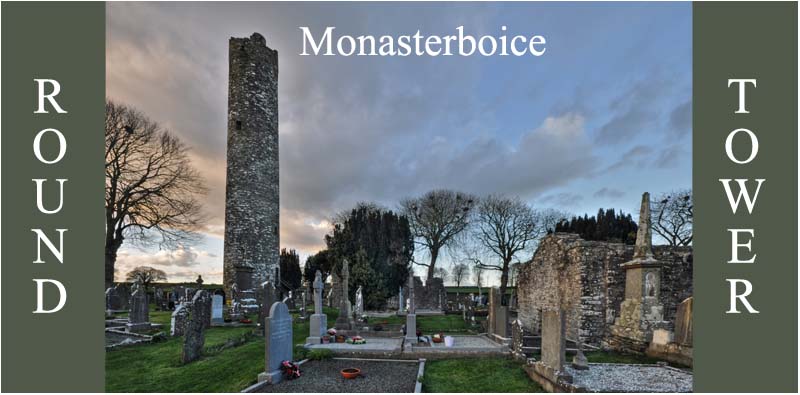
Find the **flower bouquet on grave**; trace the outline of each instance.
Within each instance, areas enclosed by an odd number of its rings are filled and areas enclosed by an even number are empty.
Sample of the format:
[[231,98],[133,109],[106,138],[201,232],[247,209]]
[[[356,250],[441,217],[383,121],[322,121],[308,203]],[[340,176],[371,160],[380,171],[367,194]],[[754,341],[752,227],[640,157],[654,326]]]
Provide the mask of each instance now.
[[284,377],[288,380],[292,380],[301,376],[300,370],[298,365],[291,361],[286,360],[282,362],[282,369]]
[[247,317],[248,316],[243,316],[239,321],[239,322],[244,324],[248,324],[252,323],[252,320]]
[[335,328],[331,328],[327,330],[327,334],[331,336],[335,336],[337,332]]
[[440,343],[444,341],[444,336],[442,332],[435,334],[432,337],[432,341],[435,343]]
[[354,336],[346,340],[346,342],[349,344],[353,344],[355,345],[360,344],[364,344],[367,342],[366,341],[363,337],[359,336]]
[[325,336],[322,336],[322,344],[329,344],[331,341],[331,336],[327,335],[323,335]]

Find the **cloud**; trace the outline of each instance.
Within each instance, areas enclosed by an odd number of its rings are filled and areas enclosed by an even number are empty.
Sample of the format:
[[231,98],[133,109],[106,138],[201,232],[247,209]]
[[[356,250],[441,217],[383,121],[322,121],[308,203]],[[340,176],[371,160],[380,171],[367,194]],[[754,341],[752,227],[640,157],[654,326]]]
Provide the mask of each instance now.
[[[432,5],[421,13],[401,6],[371,7],[321,4],[241,3],[234,6],[210,3],[187,6],[171,3],[114,3],[107,5],[107,95],[134,106],[175,133],[191,147],[191,160],[210,188],[203,207],[210,220],[202,231],[221,249],[224,232],[227,122],[228,38],[248,36],[257,30],[279,54],[279,92],[281,245],[307,255],[323,248],[330,216],[365,199],[394,209],[400,198],[421,194],[432,188],[452,188],[483,195],[497,192],[568,209],[588,201],[592,189],[580,192],[581,183],[604,169],[611,172],[630,166],[647,167],[675,164],[682,152],[655,150],[651,141],[667,123],[678,129],[686,119],[683,108],[664,98],[673,96],[677,77],[651,70],[645,59],[625,58],[637,72],[620,71],[610,54],[600,60],[587,43],[622,35],[615,29],[588,34],[570,27],[579,17],[592,22],[599,18],[626,19],[619,11],[569,13],[548,7],[484,5]],[[588,46],[574,51],[548,51],[548,56],[526,63],[500,58],[386,58],[298,57],[301,36],[297,26],[309,26],[314,32],[333,24],[341,34],[408,34],[409,26],[441,35],[452,31],[452,26],[466,25],[476,32],[493,32],[499,19],[528,23],[540,15],[555,37]],[[152,264],[178,272],[179,267],[219,272],[222,257],[193,257],[191,248],[174,256],[158,251],[146,257],[131,250],[121,265]],[[588,60],[595,61],[599,80],[579,66]],[[659,20],[658,12],[642,11],[641,22]],[[681,7],[681,18],[690,18],[690,7]],[[671,114],[662,114],[662,108],[673,109]],[[577,72],[583,76],[573,84]]]
[[674,108],[670,115],[669,121],[669,125],[674,132],[675,136],[682,137],[689,134],[692,129],[692,101],[690,100],[681,104]]
[[625,192],[612,188],[604,187],[594,193],[593,196],[599,198],[620,198],[624,196]]

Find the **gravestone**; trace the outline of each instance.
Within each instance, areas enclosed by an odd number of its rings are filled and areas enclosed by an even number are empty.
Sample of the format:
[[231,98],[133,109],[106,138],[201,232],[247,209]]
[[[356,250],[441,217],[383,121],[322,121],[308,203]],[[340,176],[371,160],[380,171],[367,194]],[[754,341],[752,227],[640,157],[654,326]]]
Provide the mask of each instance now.
[[177,306],[171,315],[171,323],[170,336],[183,336],[185,332],[187,322],[189,315],[189,308],[190,302],[186,302]]
[[335,325],[337,329],[341,329],[348,330],[352,329],[351,316],[352,318],[351,305],[349,299],[349,264],[347,259],[344,259],[342,265],[341,288],[342,294],[339,312]]
[[556,371],[562,371],[565,362],[566,340],[566,333],[565,316],[560,311],[550,310],[545,310],[543,313],[542,322],[541,359],[544,364]]
[[276,302],[271,307],[269,316],[266,320],[265,327],[265,371],[258,375],[258,382],[267,382],[272,384],[276,384],[282,380],[283,376],[281,368],[283,361],[293,361],[293,344],[292,319],[287,306],[281,302]]
[[111,311],[116,310],[114,307],[118,304],[117,299],[116,301],[117,297],[115,290],[115,288],[111,287],[110,287],[105,291],[106,307],[106,311],[108,315]]
[[140,288],[135,291],[131,296],[131,309],[129,315],[129,321],[126,326],[129,332],[137,332],[149,330],[151,326],[149,322],[149,309],[147,301],[147,296],[144,290]]
[[314,296],[313,294],[314,304],[314,313],[310,319],[310,334],[306,341],[309,344],[321,344],[321,337],[324,336],[327,330],[327,316],[323,313],[322,306],[322,294],[324,287],[321,272],[317,270],[313,284]]
[[207,291],[201,290],[195,292],[190,306],[188,308],[188,316],[185,328],[182,358],[183,363],[188,363],[196,360],[201,357],[204,344],[205,332],[210,316],[211,305],[210,298]]
[[408,292],[409,292],[408,312],[406,316],[406,330],[405,343],[416,344],[418,339],[416,335],[416,313],[414,291],[414,277],[412,273],[409,276]]
[[223,299],[222,295],[216,294],[212,296],[211,321],[211,325],[218,324],[224,324],[223,313]]
[[502,306],[502,297],[499,289],[494,287],[490,289],[489,296],[489,312],[488,323],[489,327],[488,330],[490,334],[504,338],[508,338],[508,306]]
[[355,317],[359,318],[364,315],[363,294],[362,286],[359,286],[356,292],[355,296],[356,300],[355,307]]
[[674,341],[679,344],[687,346],[692,346],[693,340],[693,297],[690,297],[679,304],[676,315],[674,329]]
[[663,306],[660,301],[661,273],[661,262],[656,259],[652,250],[652,241],[650,199],[649,193],[645,192],[642,197],[638,229],[633,259],[621,265],[626,271],[625,298],[621,304],[619,314],[614,323],[609,329],[610,335],[603,342],[605,347],[618,351],[630,353],[640,353],[644,351],[652,339],[652,334],[654,329],[666,327],[668,323],[663,320]]
[[518,319],[511,324],[512,338],[511,344],[512,354],[515,358],[522,359],[524,360],[526,356],[523,348],[525,343],[524,338],[525,332],[521,321]]
[[274,285],[271,281],[266,281],[259,286],[258,299],[260,300],[260,304],[258,318],[258,322],[261,327],[263,332],[264,323],[269,314],[269,310],[273,304],[277,301],[276,289]]

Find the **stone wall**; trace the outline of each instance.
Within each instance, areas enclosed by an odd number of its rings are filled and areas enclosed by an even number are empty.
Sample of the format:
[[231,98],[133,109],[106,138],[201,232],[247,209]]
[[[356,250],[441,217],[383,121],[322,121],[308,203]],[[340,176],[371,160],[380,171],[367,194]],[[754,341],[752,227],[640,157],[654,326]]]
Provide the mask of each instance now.
[[278,283],[274,279],[279,257],[279,170],[278,135],[278,53],[266,46],[264,37],[255,32],[250,38],[230,38],[229,45],[228,132],[224,258],[224,285],[228,295],[235,282],[240,290],[253,289],[268,280]]
[[[544,238],[531,261],[521,265],[518,283],[518,318],[526,330],[539,333],[542,309],[564,309],[566,318],[567,338],[574,340],[580,335],[584,343],[598,346],[606,335],[609,327],[613,323],[625,294],[625,270],[619,266],[633,257],[633,245],[582,240],[577,235],[557,233]],[[654,251],[656,257],[663,262],[660,299],[664,307],[664,319],[673,322],[678,303],[692,294],[692,258],[690,246],[673,249],[663,246],[655,246]]]

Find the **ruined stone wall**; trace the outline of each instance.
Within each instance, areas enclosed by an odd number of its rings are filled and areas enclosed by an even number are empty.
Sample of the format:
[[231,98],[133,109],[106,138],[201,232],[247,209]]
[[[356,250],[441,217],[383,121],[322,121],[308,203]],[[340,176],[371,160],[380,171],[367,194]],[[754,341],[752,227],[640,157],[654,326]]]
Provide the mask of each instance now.
[[231,38],[229,42],[229,79],[227,161],[225,229],[224,256],[224,285],[227,294],[235,282],[240,289],[253,289],[268,280],[274,281],[279,255],[279,166],[278,143],[278,52],[267,47],[263,36],[255,32],[250,38]]
[[[607,334],[608,327],[613,323],[625,294],[625,270],[619,266],[633,257],[633,246],[611,243],[581,240],[577,235],[561,233],[544,237],[532,260],[522,265],[518,282],[518,318],[525,329],[539,334],[542,308],[564,309],[566,314],[567,337],[573,341],[579,334],[586,344],[598,345]],[[654,247],[655,257],[663,262],[661,289],[661,302],[664,306],[664,320],[673,321],[678,304],[692,293],[692,263],[690,247],[673,249],[663,246]]]

